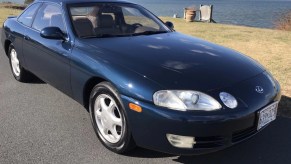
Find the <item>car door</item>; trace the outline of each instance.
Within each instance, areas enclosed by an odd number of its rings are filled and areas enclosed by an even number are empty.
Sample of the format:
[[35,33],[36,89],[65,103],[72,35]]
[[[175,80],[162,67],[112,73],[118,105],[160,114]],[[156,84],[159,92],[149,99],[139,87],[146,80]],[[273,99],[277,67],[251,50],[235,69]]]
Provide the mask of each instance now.
[[[35,3],[26,8],[28,9],[26,9],[17,19],[17,22],[19,23],[12,25],[13,29],[6,29],[9,33],[10,34],[5,37],[9,37],[10,40],[13,40],[13,44],[17,52],[18,56],[18,58],[22,66],[26,68],[26,65],[25,60],[24,60],[22,51],[23,45],[24,32],[26,31],[27,27],[30,27],[33,21],[33,19],[37,11],[41,4],[42,3]],[[5,26],[4,28],[6,28]]]
[[24,38],[23,47],[23,52],[25,55],[25,59],[28,69],[43,80],[48,83],[67,94],[71,96],[70,77],[70,61],[71,43],[69,37],[68,40],[59,40],[47,39],[40,36],[41,30],[46,27],[59,27],[66,35],[67,31],[61,7],[57,4],[51,3],[44,3],[39,9],[32,24],[31,28],[27,30]]

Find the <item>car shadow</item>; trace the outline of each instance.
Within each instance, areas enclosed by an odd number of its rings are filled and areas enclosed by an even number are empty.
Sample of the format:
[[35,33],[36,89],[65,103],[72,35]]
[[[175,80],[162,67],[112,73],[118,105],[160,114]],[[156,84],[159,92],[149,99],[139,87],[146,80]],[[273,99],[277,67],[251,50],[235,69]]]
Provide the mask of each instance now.
[[168,154],[166,153],[158,152],[142,148],[138,147],[136,148],[132,151],[125,155],[129,157],[144,158],[159,158],[170,157],[174,157],[175,155]]
[[34,77],[28,82],[31,84],[45,84],[45,82],[36,76],[35,75],[31,75]]
[[279,108],[278,113],[280,116],[287,117],[291,118],[291,98],[287,96],[283,95],[279,104]]

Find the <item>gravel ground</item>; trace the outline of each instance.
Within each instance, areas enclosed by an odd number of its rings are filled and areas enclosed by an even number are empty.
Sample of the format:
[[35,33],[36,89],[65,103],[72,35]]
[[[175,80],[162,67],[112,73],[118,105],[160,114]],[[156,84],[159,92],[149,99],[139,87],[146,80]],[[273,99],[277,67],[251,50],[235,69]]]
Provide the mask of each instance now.
[[1,45],[0,52],[0,164],[6,164],[19,163],[23,164],[28,163],[95,163],[102,164],[117,163],[121,164],[140,163],[225,163],[290,163],[291,159],[291,119],[280,117],[271,125],[259,134],[247,141],[241,144],[219,152],[206,155],[196,156],[176,156],[160,153],[139,148],[135,150],[127,156],[118,155],[111,152],[104,148],[98,140],[92,129],[88,113],[83,107],[62,93],[47,84],[36,82],[30,84],[20,83],[15,80],[10,72],[8,61]]

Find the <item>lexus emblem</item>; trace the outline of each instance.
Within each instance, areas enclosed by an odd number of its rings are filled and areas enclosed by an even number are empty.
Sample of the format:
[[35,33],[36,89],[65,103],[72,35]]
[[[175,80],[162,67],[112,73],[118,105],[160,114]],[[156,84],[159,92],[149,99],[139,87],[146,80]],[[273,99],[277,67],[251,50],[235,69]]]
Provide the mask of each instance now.
[[260,86],[256,86],[256,90],[255,88],[256,92],[257,92],[261,94],[264,93],[264,89]]

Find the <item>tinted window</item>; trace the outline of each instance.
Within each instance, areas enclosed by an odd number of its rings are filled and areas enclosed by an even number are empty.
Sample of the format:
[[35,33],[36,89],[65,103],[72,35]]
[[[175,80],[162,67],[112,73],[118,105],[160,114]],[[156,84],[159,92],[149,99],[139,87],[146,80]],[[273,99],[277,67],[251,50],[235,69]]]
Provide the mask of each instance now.
[[76,15],[82,16],[83,15],[87,15],[94,10],[94,7],[80,7],[78,8],[72,8],[71,13],[73,15],[78,16]]
[[125,23],[130,24],[139,24],[143,26],[150,27],[156,30],[159,30],[160,26],[152,19],[148,17],[144,16],[144,14],[139,10],[135,8],[129,7],[123,7],[122,9],[124,17]]
[[143,8],[137,5],[117,3],[85,3],[81,4],[76,4],[69,6],[69,9],[73,26],[75,31],[78,36],[83,38],[102,37],[117,37],[143,35],[145,32],[149,35],[170,32],[170,31],[162,22],[149,12]]
[[62,16],[62,11],[59,6],[56,5],[46,4],[42,6],[36,16],[32,26],[35,29],[39,31],[46,27],[59,27],[65,34],[65,28]]
[[33,18],[37,10],[40,5],[41,4],[37,3],[32,5],[31,5],[28,9],[24,11],[20,17],[18,19],[19,22],[27,26],[31,26],[31,24],[33,20]]

